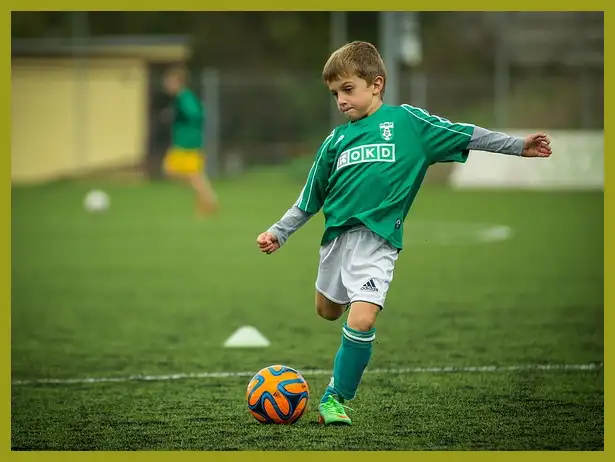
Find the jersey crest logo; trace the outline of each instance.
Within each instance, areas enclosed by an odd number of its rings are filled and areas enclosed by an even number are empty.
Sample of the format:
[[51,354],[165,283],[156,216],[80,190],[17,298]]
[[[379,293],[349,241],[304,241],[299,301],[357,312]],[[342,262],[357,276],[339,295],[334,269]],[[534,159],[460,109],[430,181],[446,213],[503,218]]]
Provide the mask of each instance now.
[[393,137],[393,133],[394,123],[392,122],[385,122],[379,125],[380,129],[381,137],[386,141],[390,141]]

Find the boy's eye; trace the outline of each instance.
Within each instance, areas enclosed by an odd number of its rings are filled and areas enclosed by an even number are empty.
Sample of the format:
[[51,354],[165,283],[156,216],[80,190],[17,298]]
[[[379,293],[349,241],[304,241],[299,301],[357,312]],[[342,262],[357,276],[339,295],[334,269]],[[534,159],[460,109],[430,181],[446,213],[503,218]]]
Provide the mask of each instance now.
[[344,90],[347,94],[348,93],[352,92],[353,88],[351,87],[348,87],[344,88]]

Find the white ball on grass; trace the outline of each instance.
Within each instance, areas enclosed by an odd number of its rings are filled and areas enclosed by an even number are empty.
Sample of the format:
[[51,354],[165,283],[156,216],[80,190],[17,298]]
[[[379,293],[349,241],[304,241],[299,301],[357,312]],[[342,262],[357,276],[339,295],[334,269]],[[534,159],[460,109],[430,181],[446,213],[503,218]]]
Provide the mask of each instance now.
[[100,212],[104,211],[108,209],[110,205],[110,199],[107,193],[101,190],[93,190],[88,192],[84,200],[84,205],[85,209],[89,212]]

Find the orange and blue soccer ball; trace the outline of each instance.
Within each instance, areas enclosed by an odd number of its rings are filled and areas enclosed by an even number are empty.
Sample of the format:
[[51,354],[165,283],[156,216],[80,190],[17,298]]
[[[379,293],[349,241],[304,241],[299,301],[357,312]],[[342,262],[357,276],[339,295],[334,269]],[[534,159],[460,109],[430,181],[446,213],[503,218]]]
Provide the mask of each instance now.
[[251,414],[261,423],[276,424],[293,424],[299,420],[307,408],[309,396],[309,388],[307,383],[300,373],[289,367],[281,365],[273,365],[261,369],[249,382],[246,393],[248,408]]

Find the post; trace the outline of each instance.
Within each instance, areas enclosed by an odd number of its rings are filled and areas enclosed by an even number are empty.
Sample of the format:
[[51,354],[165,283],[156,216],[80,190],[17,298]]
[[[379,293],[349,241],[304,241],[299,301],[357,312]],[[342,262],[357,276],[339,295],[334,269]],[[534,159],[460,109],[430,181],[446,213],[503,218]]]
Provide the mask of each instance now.
[[426,73],[419,68],[423,56],[420,32],[419,14],[416,12],[404,12],[401,17],[399,32],[400,42],[399,47],[399,57],[401,62],[412,69],[410,79],[410,87],[412,104],[423,108],[427,108],[427,95],[428,85]]
[[[330,13],[330,52],[331,52],[348,42],[347,31],[347,13],[345,12],[335,11]],[[339,125],[340,118],[340,114],[335,103],[331,97],[330,112],[330,126],[333,127]]]
[[500,129],[508,129],[509,119],[510,76],[510,61],[508,41],[508,30],[507,23],[508,17],[506,12],[495,13],[498,15],[498,33],[495,57],[494,82],[494,104],[495,126]]
[[86,166],[88,161],[88,146],[89,142],[88,133],[88,65],[89,43],[89,19],[87,11],[75,12],[71,13],[72,39],[72,51],[75,71],[74,102],[75,118],[73,123],[75,128],[74,146],[75,164],[77,168]]
[[214,178],[220,175],[220,113],[219,96],[220,92],[219,88],[220,84],[219,72],[217,69],[209,68],[203,71],[201,77],[201,99],[204,107],[205,113],[204,127],[203,131],[204,135],[204,149],[207,154],[207,161],[206,168],[208,176]]
[[380,46],[382,53],[382,57],[387,70],[387,76],[386,89],[384,99],[387,104],[395,105],[399,104],[399,69],[398,62],[399,58],[400,42],[397,17],[400,14],[396,12],[380,12],[379,19],[379,24]]

